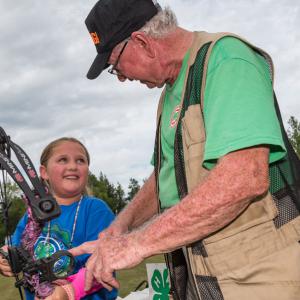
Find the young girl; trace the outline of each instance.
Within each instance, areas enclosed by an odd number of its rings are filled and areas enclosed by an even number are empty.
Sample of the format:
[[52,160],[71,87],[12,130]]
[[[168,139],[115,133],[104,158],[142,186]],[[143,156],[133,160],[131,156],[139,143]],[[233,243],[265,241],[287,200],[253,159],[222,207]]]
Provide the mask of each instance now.
[[[99,233],[110,225],[114,218],[113,214],[109,207],[101,200],[87,195],[87,183],[90,159],[88,151],[82,143],[76,139],[63,137],[52,142],[46,147],[42,153],[40,160],[40,174],[61,208],[61,216],[46,223],[34,244],[34,254],[36,258],[40,258],[49,256],[59,250],[66,250],[79,245],[86,241],[96,240]],[[84,275],[84,266],[88,256],[83,255],[75,258],[75,272],[79,275],[73,275],[66,281],[58,281],[56,285],[52,285],[53,298],[50,296],[46,299],[64,299],[73,298],[79,299],[85,295],[80,293],[84,290],[81,285],[76,291],[76,285],[84,284],[82,279]],[[116,289],[111,292],[98,286],[92,290],[93,293],[82,298],[92,300],[111,300],[116,299],[117,295]],[[28,214],[26,213],[17,226],[13,238],[13,245],[19,245],[21,240],[28,239],[28,235],[22,234],[25,229],[28,219]],[[69,259],[60,259],[56,266],[58,272],[64,272],[68,267]],[[1,258],[0,265],[0,270],[5,275],[10,275],[7,265]],[[34,295],[27,290],[25,290],[27,300],[34,300]]]

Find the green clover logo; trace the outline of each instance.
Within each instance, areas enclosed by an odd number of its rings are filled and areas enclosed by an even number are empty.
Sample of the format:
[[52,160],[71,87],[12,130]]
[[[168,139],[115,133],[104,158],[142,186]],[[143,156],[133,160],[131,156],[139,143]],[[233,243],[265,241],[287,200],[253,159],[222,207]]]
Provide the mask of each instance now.
[[153,273],[153,275],[151,279],[151,284],[155,293],[153,297],[153,300],[169,300],[169,296],[170,286],[168,280],[168,273],[167,269],[164,269],[163,273],[163,277],[159,270],[155,269]]

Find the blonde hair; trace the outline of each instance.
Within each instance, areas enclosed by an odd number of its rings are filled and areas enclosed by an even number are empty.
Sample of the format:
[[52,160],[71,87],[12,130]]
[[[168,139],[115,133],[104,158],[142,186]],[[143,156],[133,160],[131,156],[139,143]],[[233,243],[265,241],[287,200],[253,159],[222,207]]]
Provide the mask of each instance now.
[[[42,165],[47,168],[47,165],[49,160],[53,154],[55,148],[65,142],[71,142],[76,143],[80,145],[84,151],[87,159],[88,165],[90,165],[90,157],[89,153],[87,149],[78,139],[71,137],[62,137],[60,138],[55,140],[49,143],[44,149],[40,157],[40,165]],[[87,195],[91,194],[87,183],[82,192],[83,195]],[[50,191],[51,191],[51,186],[50,186],[48,181],[43,179],[41,179]]]

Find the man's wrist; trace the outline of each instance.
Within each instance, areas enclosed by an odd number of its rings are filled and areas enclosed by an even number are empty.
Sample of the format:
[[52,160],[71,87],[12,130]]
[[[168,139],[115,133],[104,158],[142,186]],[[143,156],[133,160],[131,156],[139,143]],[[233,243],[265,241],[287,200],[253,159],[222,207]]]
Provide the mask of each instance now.
[[129,213],[125,213],[127,212],[125,210],[122,214],[122,211],[120,214],[113,223],[112,225],[114,225],[114,224],[119,227],[122,228],[123,233],[126,233],[131,230],[132,219]]
[[134,249],[132,250],[137,251],[138,251],[138,255],[142,258],[145,259],[156,254],[153,248],[153,245],[151,245],[151,242],[144,229],[145,228],[141,228],[132,232],[129,234],[130,238],[132,241],[130,244],[132,245]]

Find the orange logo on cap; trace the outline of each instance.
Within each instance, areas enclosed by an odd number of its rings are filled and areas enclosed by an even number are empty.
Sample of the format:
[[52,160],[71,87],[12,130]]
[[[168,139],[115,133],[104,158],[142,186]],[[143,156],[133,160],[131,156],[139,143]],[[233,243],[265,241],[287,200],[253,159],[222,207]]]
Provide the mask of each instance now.
[[95,45],[99,44],[100,42],[100,40],[97,34],[97,32],[94,32],[90,33],[90,34]]

